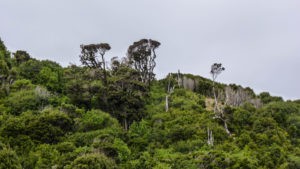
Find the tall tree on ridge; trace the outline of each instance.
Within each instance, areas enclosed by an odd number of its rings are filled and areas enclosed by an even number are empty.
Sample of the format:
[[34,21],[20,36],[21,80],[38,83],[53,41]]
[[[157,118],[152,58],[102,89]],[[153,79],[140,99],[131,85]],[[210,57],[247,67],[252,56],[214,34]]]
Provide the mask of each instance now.
[[[111,49],[110,45],[107,43],[101,43],[99,44],[81,45],[81,51],[80,60],[82,63],[84,65],[90,68],[98,68],[103,71],[103,80],[105,85],[107,85],[107,76],[106,65],[104,56],[107,51]],[[101,57],[101,61],[98,60],[98,57]]]
[[224,115],[223,111],[224,110],[219,108],[217,96],[215,86],[215,82],[217,77],[221,72],[225,70],[221,63],[215,63],[211,66],[211,70],[210,72],[212,76],[213,84],[213,91],[215,103],[214,108],[215,118],[222,120],[224,124],[225,131],[226,131],[228,135],[232,135],[231,134],[228,128],[227,124],[227,120]]
[[210,72],[212,76],[213,84],[213,91],[215,103],[214,108],[214,113],[217,113],[219,111],[218,108],[218,104],[216,92],[215,86],[215,82],[217,77],[221,72],[225,70],[225,69],[222,65],[221,63],[215,63],[211,66],[211,70]]
[[156,54],[155,50],[160,46],[160,42],[150,39],[142,39],[136,42],[135,42],[130,46],[129,46],[127,54],[129,62],[134,68],[135,69],[139,72],[141,81],[146,84],[147,84],[149,88],[151,82],[154,78],[155,74],[154,75],[153,71],[156,65],[155,58],[156,58]]

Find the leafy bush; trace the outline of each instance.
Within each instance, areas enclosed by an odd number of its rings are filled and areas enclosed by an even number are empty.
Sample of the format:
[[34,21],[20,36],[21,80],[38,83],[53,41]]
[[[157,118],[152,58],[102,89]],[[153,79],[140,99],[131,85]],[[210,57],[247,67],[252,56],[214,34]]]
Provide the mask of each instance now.
[[8,148],[0,142],[0,169],[21,169],[22,167],[18,157],[14,150]]
[[99,110],[92,110],[90,111],[89,111],[84,114],[83,115],[78,124],[78,127],[79,131],[83,131],[85,132],[89,131],[102,129],[107,127],[118,126],[118,122],[108,114],[103,112]]
[[77,157],[68,168],[77,169],[113,169],[117,168],[117,167],[113,160],[110,159],[105,156],[105,155],[97,153],[92,153],[94,154],[87,154]]
[[12,114],[15,115],[19,115],[23,112],[29,110],[37,110],[44,107],[48,104],[48,100],[50,97],[50,93],[45,89],[41,87],[38,86],[33,89],[25,89],[19,90],[16,92],[11,93],[8,97],[3,100],[0,101],[0,105],[2,103],[6,108],[7,106],[7,112]]

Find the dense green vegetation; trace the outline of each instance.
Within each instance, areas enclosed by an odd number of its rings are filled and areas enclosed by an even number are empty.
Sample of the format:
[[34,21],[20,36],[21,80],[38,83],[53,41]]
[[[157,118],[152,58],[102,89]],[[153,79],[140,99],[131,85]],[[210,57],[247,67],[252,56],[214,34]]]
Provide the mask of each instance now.
[[[285,101],[280,97],[275,97],[266,92],[256,95],[250,88],[246,88],[233,84],[228,85],[219,83],[214,84],[211,80],[198,76],[188,74],[174,73],[168,75],[165,79],[155,80],[153,71],[156,56],[155,51],[161,43],[156,41],[143,39],[130,45],[128,58],[119,59],[113,58],[108,66],[104,64],[105,51],[110,50],[109,44],[89,45],[81,45],[82,52],[81,59],[84,66],[71,65],[65,68],[52,61],[42,61],[34,59],[25,51],[18,51],[12,55],[6,48],[4,44],[0,39],[0,169],[47,169],[51,168],[80,169],[122,168],[127,169],[166,169],[170,168],[179,169],[224,168],[265,169],[270,168],[295,169],[300,168],[300,101]],[[215,86],[219,106],[227,123],[230,134],[225,131],[223,121],[215,117],[213,95],[213,85]],[[98,53],[104,62],[95,59]],[[169,103],[166,110],[166,99]]]

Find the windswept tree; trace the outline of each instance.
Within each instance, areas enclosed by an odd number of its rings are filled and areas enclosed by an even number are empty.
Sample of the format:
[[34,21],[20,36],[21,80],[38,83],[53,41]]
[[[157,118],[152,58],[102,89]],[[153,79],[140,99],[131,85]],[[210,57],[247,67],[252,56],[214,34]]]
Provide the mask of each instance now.
[[[103,71],[103,80],[106,85],[107,83],[107,75],[105,59],[104,57],[105,53],[111,49],[110,45],[107,43],[101,43],[99,44],[81,45],[81,51],[80,60],[82,63],[84,65],[90,68],[99,69]],[[100,56],[100,60],[98,59]]]
[[211,70],[210,72],[212,76],[213,84],[213,93],[215,102],[214,111],[216,114],[219,110],[218,109],[218,102],[216,92],[215,86],[215,82],[217,77],[221,72],[225,70],[225,69],[222,65],[221,63],[215,63],[211,66]]
[[155,58],[156,60],[156,54],[155,50],[160,46],[160,42],[150,39],[142,39],[138,41],[133,43],[128,49],[128,53],[127,54],[130,65],[139,72],[141,81],[149,86],[150,86],[151,81],[154,79],[155,75],[153,71],[156,65]]
[[221,72],[225,70],[221,63],[215,63],[211,66],[211,70],[210,72],[212,76],[213,84],[213,91],[215,103],[214,108],[215,118],[219,119],[223,121],[225,130],[226,130],[227,134],[231,135],[231,134],[228,128],[227,124],[227,120],[225,116],[222,108],[219,108],[217,96],[216,91],[215,83],[216,79]]

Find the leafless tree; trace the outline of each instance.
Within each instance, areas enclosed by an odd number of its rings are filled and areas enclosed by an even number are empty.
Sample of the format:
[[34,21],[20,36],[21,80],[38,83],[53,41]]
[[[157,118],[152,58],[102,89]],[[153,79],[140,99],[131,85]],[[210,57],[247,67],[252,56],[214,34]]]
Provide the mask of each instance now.
[[259,98],[255,98],[255,95],[251,88],[243,88],[240,86],[239,86],[230,85],[225,87],[225,103],[226,105],[235,106],[240,106],[245,103],[247,102],[252,104],[253,105],[257,108],[261,107],[262,106],[261,102]]
[[166,102],[165,105],[165,109],[167,113],[169,109],[169,98],[171,94],[172,94],[174,90],[174,86],[171,86],[171,80],[172,76],[170,72],[168,75],[168,82],[167,93],[165,101]]
[[213,146],[214,140],[212,130],[209,129],[209,126],[207,129],[208,137],[207,141],[208,145]]

